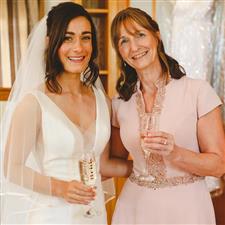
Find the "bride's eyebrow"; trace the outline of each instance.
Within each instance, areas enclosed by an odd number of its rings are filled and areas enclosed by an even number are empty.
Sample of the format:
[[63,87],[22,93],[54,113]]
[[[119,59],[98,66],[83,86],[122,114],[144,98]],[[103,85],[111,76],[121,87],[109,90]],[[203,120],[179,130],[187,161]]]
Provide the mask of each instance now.
[[93,33],[89,31],[86,31],[82,32],[82,34],[91,34]]
[[[84,31],[80,34],[83,35],[88,34],[92,34],[92,32],[88,31]],[[71,31],[66,31],[66,33],[64,34],[75,35],[75,33]]]

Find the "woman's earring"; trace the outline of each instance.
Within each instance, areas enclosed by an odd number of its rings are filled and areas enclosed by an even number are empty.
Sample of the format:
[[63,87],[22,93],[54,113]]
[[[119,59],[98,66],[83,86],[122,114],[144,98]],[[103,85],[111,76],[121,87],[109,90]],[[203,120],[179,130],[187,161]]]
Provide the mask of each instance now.
[[123,66],[126,67],[127,65],[125,61],[123,61]]
[[120,82],[120,86],[123,86],[125,82],[126,78],[124,74],[122,77],[122,80]]

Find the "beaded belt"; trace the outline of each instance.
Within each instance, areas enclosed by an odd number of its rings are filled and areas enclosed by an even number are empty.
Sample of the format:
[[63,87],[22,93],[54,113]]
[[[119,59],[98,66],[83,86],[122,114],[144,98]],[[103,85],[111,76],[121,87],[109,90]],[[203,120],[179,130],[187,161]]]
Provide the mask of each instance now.
[[162,177],[157,177],[152,181],[146,181],[140,178],[140,176],[134,175],[136,174],[132,171],[131,175],[129,177],[130,181],[137,184],[137,185],[142,186],[149,188],[155,189],[167,187],[177,186],[182,184],[186,184],[193,183],[197,181],[202,180],[205,178],[200,176],[194,175],[189,175],[172,177],[168,178]]

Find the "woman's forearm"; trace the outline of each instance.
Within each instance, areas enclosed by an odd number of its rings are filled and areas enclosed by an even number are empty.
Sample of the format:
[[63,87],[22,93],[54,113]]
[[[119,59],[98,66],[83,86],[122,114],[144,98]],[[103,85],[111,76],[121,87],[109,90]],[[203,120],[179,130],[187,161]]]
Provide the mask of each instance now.
[[175,146],[175,150],[171,152],[172,153],[165,157],[167,158],[176,166],[188,172],[201,176],[210,176],[221,177],[225,172],[225,163],[221,156],[215,153],[197,153],[190,150]]
[[106,177],[128,177],[130,174],[132,170],[133,166],[133,161],[131,160],[121,159],[113,157],[103,164],[105,165],[101,165],[101,174]]

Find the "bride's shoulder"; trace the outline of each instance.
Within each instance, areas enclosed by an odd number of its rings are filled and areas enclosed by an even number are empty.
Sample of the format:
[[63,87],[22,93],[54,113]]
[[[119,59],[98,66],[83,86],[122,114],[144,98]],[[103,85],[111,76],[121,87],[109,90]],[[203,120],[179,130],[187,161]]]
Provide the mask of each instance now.
[[26,112],[31,114],[35,113],[35,114],[40,112],[41,110],[40,104],[38,100],[36,91],[32,91],[24,95],[18,103],[17,103],[15,108],[15,112],[20,113],[26,113]]

